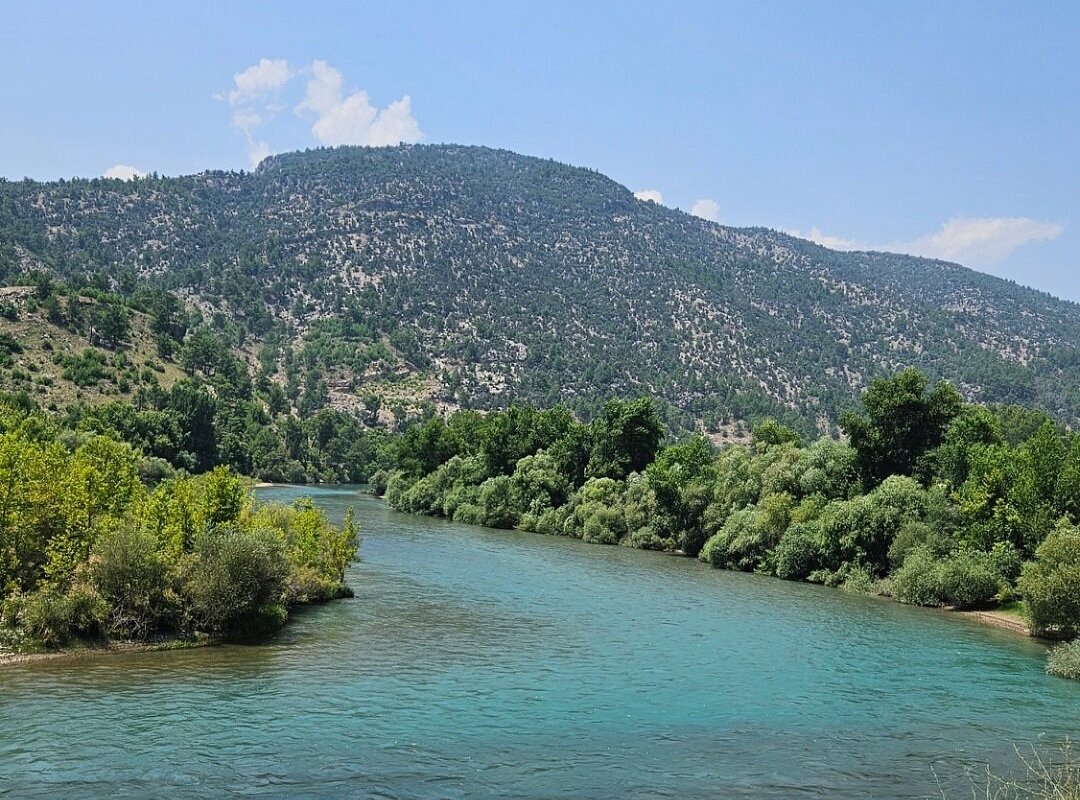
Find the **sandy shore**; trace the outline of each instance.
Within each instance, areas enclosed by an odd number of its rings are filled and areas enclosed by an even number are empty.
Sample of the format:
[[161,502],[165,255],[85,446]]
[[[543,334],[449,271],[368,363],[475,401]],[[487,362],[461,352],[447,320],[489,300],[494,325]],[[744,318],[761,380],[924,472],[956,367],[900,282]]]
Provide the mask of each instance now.
[[1026,621],[1015,614],[993,610],[975,611],[952,610],[951,612],[977,621],[990,626],[1012,631],[1025,636],[1033,636],[1030,627]]

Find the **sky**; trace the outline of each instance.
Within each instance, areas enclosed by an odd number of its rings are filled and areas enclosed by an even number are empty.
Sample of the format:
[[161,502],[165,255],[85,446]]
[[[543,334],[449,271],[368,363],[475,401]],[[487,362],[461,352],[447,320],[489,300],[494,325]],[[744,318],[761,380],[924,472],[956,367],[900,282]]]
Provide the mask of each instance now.
[[780,228],[840,249],[885,249],[953,260],[1075,301],[1080,294],[1080,2],[874,2],[514,2],[161,2],[5,0],[0,44],[0,175],[12,179],[195,173],[207,169],[249,169],[267,154],[330,144],[459,143],[498,147],[596,169],[647,198],[727,225]]

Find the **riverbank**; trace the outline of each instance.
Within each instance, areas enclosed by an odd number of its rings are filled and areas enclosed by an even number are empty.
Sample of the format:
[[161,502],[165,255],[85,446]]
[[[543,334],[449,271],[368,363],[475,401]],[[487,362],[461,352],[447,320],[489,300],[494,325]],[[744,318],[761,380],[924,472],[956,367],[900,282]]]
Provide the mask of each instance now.
[[[981,624],[1007,631],[1029,638],[1036,638],[1029,623],[1019,611],[1011,607],[1007,609],[965,610],[949,606],[937,607],[941,612],[975,621]],[[651,551],[668,557],[693,558],[680,549]],[[890,595],[877,595],[883,600],[899,604],[897,599]],[[396,512],[386,498],[372,495]],[[424,518],[423,514],[409,514],[409,515]],[[597,544],[579,539],[584,544]]]
[[950,613],[954,613],[992,627],[1010,631],[1028,637],[1035,637],[1029,624],[1024,618],[1012,612],[999,610],[991,610],[973,611],[954,609],[947,609]]
[[207,637],[192,640],[172,639],[155,642],[112,642],[97,644],[83,644],[55,650],[22,653],[0,648],[0,667],[41,661],[62,660],[73,660],[108,655],[193,649],[219,644],[216,640]]

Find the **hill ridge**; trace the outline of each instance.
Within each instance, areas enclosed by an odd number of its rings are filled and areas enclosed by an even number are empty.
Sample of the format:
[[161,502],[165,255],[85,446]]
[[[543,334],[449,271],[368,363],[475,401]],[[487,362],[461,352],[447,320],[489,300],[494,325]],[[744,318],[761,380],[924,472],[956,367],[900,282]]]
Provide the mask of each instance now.
[[328,403],[346,408],[370,391],[403,381],[424,386],[411,402],[429,401],[440,407],[501,407],[514,400],[546,404],[564,402],[588,416],[607,397],[645,392],[664,398],[670,421],[682,428],[726,429],[734,422],[767,413],[825,429],[872,378],[911,364],[954,381],[969,399],[1041,406],[1069,424],[1080,420],[1080,305],[945,261],[876,252],[836,252],[770,228],[730,228],[634,197],[630,190],[597,171],[478,145],[406,145],[387,148],[323,148],[271,156],[252,172],[208,172],[173,178],[0,183],[0,278],[10,283],[34,268],[119,291],[144,284],[172,291],[239,345],[256,340],[276,347],[273,376],[284,381],[288,358],[300,361],[298,381],[325,382]]

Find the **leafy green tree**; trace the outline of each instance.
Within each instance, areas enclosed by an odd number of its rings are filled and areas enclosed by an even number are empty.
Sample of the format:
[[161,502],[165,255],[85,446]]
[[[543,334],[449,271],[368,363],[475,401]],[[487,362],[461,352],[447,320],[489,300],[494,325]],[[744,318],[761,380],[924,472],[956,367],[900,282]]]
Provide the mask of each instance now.
[[647,469],[649,484],[656,497],[656,519],[657,533],[662,537],[676,537],[682,532],[700,528],[707,498],[716,474],[712,447],[705,437],[697,435],[683,442],[662,448]]
[[934,454],[934,473],[955,488],[960,487],[967,479],[971,465],[972,451],[981,446],[1001,444],[1003,440],[1000,419],[984,406],[974,405],[965,405],[957,416],[950,422],[942,442]]
[[903,476],[890,476],[869,494],[859,496],[847,501],[830,504],[822,514],[820,523],[827,568],[836,570],[845,564],[863,567],[876,577],[885,574],[888,568],[888,552],[893,541],[905,524],[923,519],[928,507],[927,492],[912,478]]
[[394,445],[394,457],[397,467],[410,476],[419,477],[432,473],[442,464],[461,450],[461,441],[456,431],[448,427],[441,417],[433,417],[421,425],[416,425],[407,429]]
[[89,307],[90,344],[99,344],[108,348],[116,348],[130,335],[130,311],[117,300],[99,300]]
[[479,497],[479,504],[483,511],[483,520],[485,525],[496,528],[512,528],[516,526],[522,514],[522,509],[517,505],[513,482],[509,476],[503,475],[498,475],[488,479],[480,486]]
[[1061,470],[1057,478],[1056,489],[1055,506],[1068,516],[1074,524],[1080,523],[1080,436],[1073,434],[1071,438],[1071,442],[1062,464]]
[[700,559],[716,566],[747,571],[752,571],[762,567],[789,527],[794,503],[792,496],[786,493],[766,495],[758,505],[739,510],[729,516],[721,529],[706,542],[699,555]]
[[481,434],[480,448],[490,475],[511,474],[520,459],[550,447],[565,435],[574,423],[569,411],[560,407],[545,411],[530,407],[514,405],[504,412],[490,414]]
[[784,444],[802,445],[801,436],[796,430],[781,424],[770,416],[753,425],[751,443],[756,448],[761,449]]
[[571,489],[569,481],[558,470],[555,460],[543,450],[533,455],[525,456],[519,460],[511,479],[515,506],[523,511],[537,516],[548,509],[563,505],[568,499]]
[[162,410],[172,411],[176,414],[183,432],[182,453],[177,457],[184,461],[183,465],[194,471],[205,471],[218,463],[218,438],[214,423],[218,402],[206,390],[189,380],[183,380],[176,383],[163,399]]
[[819,495],[827,499],[847,499],[858,485],[857,455],[854,449],[847,444],[826,438],[821,438],[814,442],[804,453],[802,464],[802,472],[799,478],[799,492],[804,495]]
[[960,413],[962,402],[959,394],[951,384],[940,382],[927,392],[927,378],[915,369],[907,369],[889,378],[874,379],[862,397],[863,414],[848,413],[842,417],[841,425],[857,455],[857,464],[864,484],[869,490],[891,475],[911,475],[925,454],[939,445],[951,421]]
[[631,472],[642,472],[654,458],[664,435],[664,426],[652,398],[643,397],[628,401],[612,400],[605,404],[602,415],[593,423],[593,446],[587,471],[590,477],[607,477],[623,481]]

